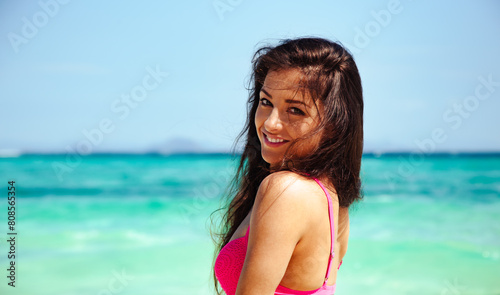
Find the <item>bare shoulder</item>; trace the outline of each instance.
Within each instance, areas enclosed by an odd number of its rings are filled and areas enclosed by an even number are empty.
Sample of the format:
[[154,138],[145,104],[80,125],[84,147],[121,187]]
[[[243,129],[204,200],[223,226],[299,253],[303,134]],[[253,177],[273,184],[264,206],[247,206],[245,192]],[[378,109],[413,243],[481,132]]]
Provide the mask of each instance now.
[[[324,196],[324,193],[321,187],[313,179],[288,171],[279,171],[281,172],[276,172],[269,175],[262,181],[257,194],[257,198],[261,198],[265,197],[274,199],[284,194],[290,198],[293,198],[297,201],[311,201],[311,195],[317,192],[319,196]],[[338,206],[338,197],[334,189],[324,183],[322,183],[327,189],[332,200],[332,202]]]
[[296,202],[307,201],[307,197],[311,194],[311,189],[316,185],[313,180],[310,179],[293,172],[287,171],[279,171],[281,172],[276,172],[269,175],[263,180],[259,187],[257,198],[261,201],[274,201],[281,197],[286,199],[290,202]]
[[[250,249],[264,245],[269,248],[272,243],[276,243],[281,250],[286,249],[290,250],[290,254],[300,239],[306,234],[314,219],[314,205],[310,203],[311,191],[311,180],[298,174],[287,171],[281,171],[270,174],[262,181],[257,193],[250,219],[250,228],[249,245]],[[254,246],[254,242],[259,246]]]
[[247,252],[238,285],[239,289],[254,290],[256,286],[267,285],[267,290],[274,290],[283,278],[300,241],[306,237],[314,219],[314,210],[310,210],[311,206],[307,201],[311,196],[311,190],[310,179],[292,172],[283,171],[274,173],[268,176],[262,181],[257,193],[250,217]]
[[[264,214],[269,211],[275,212],[285,218],[290,222],[295,221],[303,226],[308,226],[308,222],[318,212],[318,202],[322,202],[325,200],[320,195],[324,195],[322,190],[314,180],[290,171],[281,171],[270,174],[263,180],[258,190],[255,203],[256,213]],[[315,193],[319,194],[317,198],[313,197]]]

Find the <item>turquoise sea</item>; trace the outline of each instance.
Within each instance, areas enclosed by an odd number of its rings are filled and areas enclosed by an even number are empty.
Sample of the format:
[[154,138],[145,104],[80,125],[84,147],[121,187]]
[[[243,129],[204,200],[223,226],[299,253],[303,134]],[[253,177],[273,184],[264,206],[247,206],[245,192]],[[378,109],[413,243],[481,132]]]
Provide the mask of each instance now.
[[[209,235],[209,216],[219,205],[221,195],[235,170],[236,162],[230,155],[95,155],[78,157],[63,155],[27,155],[11,158],[0,158],[0,225],[2,238],[0,242],[0,294],[46,295],[121,294],[213,294],[210,273],[214,248]],[[443,295],[486,294],[500,294],[500,155],[436,155],[395,154],[381,156],[365,155],[363,161],[364,200],[350,209],[351,231],[348,250],[338,274],[336,294],[438,294]],[[8,181],[16,181],[15,230],[8,230]],[[8,269],[11,261],[15,261],[15,287],[8,286]],[[10,232],[15,232],[15,260],[8,259]]]

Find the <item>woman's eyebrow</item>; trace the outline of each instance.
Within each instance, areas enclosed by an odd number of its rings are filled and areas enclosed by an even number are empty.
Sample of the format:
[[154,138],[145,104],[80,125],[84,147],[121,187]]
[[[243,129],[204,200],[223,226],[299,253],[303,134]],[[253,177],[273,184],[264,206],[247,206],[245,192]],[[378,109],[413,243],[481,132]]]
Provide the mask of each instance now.
[[[304,105],[306,107],[310,107],[304,102],[299,100],[287,99],[286,98],[285,102],[290,103],[298,103]],[[272,98],[272,95],[263,88],[262,87],[261,92],[263,92],[264,93],[271,98]]]
[[263,88],[262,87],[261,92],[263,92],[268,96],[271,98],[272,98],[272,95],[269,93]]

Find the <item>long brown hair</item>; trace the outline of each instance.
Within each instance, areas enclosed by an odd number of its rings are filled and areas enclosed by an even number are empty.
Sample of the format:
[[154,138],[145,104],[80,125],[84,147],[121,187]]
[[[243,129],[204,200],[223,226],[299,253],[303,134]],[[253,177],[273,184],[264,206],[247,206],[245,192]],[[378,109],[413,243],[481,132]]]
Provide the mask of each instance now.
[[[334,187],[341,207],[349,207],[353,202],[361,200],[362,196],[361,190],[360,171],[363,142],[363,101],[361,81],[357,67],[351,54],[341,44],[320,38],[283,39],[277,46],[264,46],[257,50],[252,60],[253,69],[250,81],[246,125],[235,142],[245,139],[244,147],[237,171],[230,185],[226,196],[229,204],[221,209],[225,212],[221,220],[221,226],[218,233],[212,233],[216,246],[215,258],[222,248],[227,244],[239,225],[248,214],[253,206],[258,188],[264,178],[274,171],[287,170],[302,174],[308,174],[312,177],[328,179]],[[321,121],[318,127],[307,136],[311,136],[322,129],[323,135],[318,147],[311,153],[300,158],[294,157],[294,148],[300,141],[293,141],[287,150],[279,168],[271,169],[269,164],[264,161],[261,155],[261,144],[258,138],[255,122],[255,115],[259,102],[259,95],[267,74],[271,71],[287,70],[296,69],[301,70],[302,78],[300,88],[312,97],[316,106],[322,104],[324,110],[320,117]],[[221,295],[217,279],[213,274],[216,292]]]

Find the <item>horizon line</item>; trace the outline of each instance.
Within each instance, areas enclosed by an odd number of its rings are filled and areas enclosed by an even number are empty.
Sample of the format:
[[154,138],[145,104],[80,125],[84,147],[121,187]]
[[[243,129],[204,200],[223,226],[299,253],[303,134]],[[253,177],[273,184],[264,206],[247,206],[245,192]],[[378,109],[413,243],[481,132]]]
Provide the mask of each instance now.
[[[16,158],[24,156],[54,156],[79,155],[83,157],[90,156],[160,156],[164,157],[175,156],[235,156],[233,155],[241,156],[242,152],[220,151],[202,151],[196,152],[192,151],[164,153],[156,151],[144,152],[131,152],[109,151],[96,152],[83,155],[78,153],[48,152],[25,152],[9,150],[0,150],[0,158]],[[405,150],[392,150],[390,151],[367,151],[362,154],[363,157],[374,157],[374,158],[387,156],[392,157],[415,154],[421,154],[425,156],[433,157],[476,156],[483,157],[496,156],[500,156],[500,150],[482,151],[440,151],[428,152]]]

